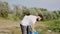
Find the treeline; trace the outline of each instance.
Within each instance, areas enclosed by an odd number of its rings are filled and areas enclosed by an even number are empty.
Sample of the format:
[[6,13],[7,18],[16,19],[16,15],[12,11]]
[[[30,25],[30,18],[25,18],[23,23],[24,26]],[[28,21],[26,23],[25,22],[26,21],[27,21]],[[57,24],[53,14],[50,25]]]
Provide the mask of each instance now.
[[23,16],[30,13],[32,15],[36,15],[41,14],[43,17],[43,21],[56,19],[60,18],[60,10],[56,11],[48,11],[47,9],[43,8],[35,8],[37,7],[28,8],[24,6],[20,7],[22,6],[17,5],[13,5],[13,10],[12,8],[11,10],[12,7],[10,8],[9,4],[6,2],[1,2],[0,0],[0,17],[1,17],[13,20],[19,20],[23,18]]

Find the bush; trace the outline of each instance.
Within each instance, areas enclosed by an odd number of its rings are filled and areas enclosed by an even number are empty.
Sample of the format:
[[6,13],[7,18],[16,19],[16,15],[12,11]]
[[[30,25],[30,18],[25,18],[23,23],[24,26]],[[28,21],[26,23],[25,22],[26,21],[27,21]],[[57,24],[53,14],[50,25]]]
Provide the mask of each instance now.
[[9,16],[8,15],[9,7],[7,2],[0,2],[0,16],[5,18]]
[[45,24],[49,24],[47,26],[49,27],[47,28],[55,32],[60,32],[60,20],[53,20],[55,21],[51,21]]

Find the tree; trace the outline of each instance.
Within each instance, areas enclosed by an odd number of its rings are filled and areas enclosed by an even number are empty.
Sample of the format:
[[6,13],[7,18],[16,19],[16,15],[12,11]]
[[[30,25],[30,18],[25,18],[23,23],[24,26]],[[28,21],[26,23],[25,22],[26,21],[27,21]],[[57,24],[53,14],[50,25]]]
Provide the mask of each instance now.
[[23,16],[28,15],[30,15],[30,11],[27,7],[23,6],[22,9],[22,14]]
[[15,20],[20,19],[21,11],[20,6],[18,5],[14,5],[13,14],[13,16]]
[[8,17],[9,7],[8,3],[6,2],[0,2],[0,16],[5,18]]
[[57,17],[58,19],[60,15],[58,11],[53,11],[53,13],[55,13]]
[[47,9],[42,8],[38,8],[42,11],[47,11]]

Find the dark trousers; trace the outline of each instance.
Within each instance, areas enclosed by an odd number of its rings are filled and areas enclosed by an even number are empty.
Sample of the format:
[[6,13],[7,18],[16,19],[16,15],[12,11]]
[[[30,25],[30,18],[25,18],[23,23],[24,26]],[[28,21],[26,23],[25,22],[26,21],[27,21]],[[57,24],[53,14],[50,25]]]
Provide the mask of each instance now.
[[23,34],[29,34],[29,26],[24,26],[20,24],[21,29],[22,33]]

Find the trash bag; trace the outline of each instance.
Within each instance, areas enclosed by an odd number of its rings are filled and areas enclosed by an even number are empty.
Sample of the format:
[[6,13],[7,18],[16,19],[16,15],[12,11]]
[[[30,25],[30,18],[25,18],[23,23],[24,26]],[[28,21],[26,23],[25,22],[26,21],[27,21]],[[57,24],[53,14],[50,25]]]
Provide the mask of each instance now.
[[[34,30],[34,34],[38,34],[38,31],[36,30]],[[32,34],[31,30],[29,33],[30,34]]]

